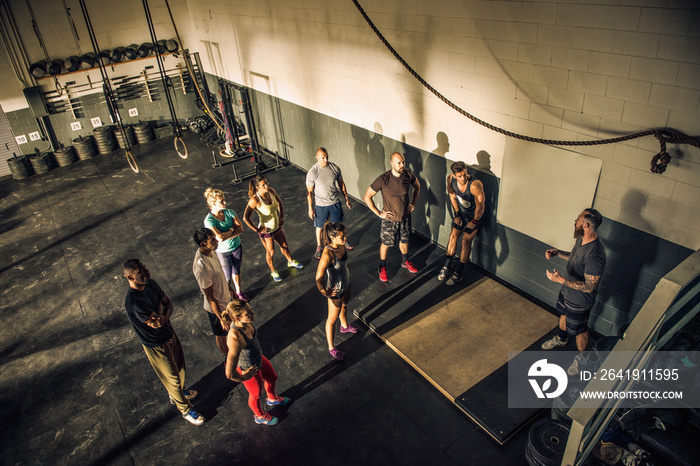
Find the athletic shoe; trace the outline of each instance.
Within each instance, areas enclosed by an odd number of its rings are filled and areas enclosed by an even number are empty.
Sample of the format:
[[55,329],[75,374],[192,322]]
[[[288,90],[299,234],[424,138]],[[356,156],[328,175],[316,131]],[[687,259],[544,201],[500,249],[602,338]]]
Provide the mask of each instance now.
[[451,286],[457,283],[462,280],[463,276],[460,273],[454,272],[451,277],[447,280],[445,284],[448,286]]
[[345,248],[348,250],[352,250],[356,247],[352,246],[346,239],[345,246]]
[[406,261],[401,263],[401,266],[407,269],[408,269],[409,272],[413,273],[417,273],[418,269],[409,261],[408,260]]
[[321,246],[317,246],[316,250],[314,254],[314,258],[318,260],[321,258],[323,249]]
[[383,282],[388,282],[388,277],[387,272],[385,267],[381,267],[379,273],[379,279]]
[[447,277],[450,273],[450,269],[447,267],[442,267],[437,278],[439,282],[440,281],[445,281]]
[[266,413],[261,417],[259,417],[254,415],[254,420],[256,424],[267,425],[269,426],[277,424],[279,421],[279,419],[267,413]]
[[277,271],[275,270],[276,271],[272,271],[271,274],[272,277],[275,282],[280,282],[282,279]]
[[303,265],[297,261],[295,260],[290,261],[292,262],[288,262],[288,267],[292,268],[301,269],[303,268]]
[[204,423],[205,419],[204,417],[193,409],[191,409],[182,415],[189,422],[195,425],[200,425]]
[[343,360],[345,355],[342,351],[335,349],[337,348],[332,348],[334,349],[329,350],[330,354],[337,360]]
[[351,333],[353,334],[358,333],[359,329],[356,325],[356,324],[353,323],[348,325],[348,327],[343,327],[341,324],[340,328],[340,332],[343,333]]
[[560,338],[559,335],[555,335],[555,336],[551,338],[551,339],[544,342],[540,347],[544,350],[550,350],[556,347],[563,347],[567,345],[568,341]]
[[579,353],[574,359],[574,360],[567,370],[567,374],[572,377],[578,375],[581,367],[585,366],[585,362],[581,353]]
[[237,298],[243,301],[248,302],[249,300],[248,296],[242,292],[237,292]]
[[272,400],[268,398],[267,400],[266,398],[267,405],[271,407],[278,406],[285,406],[291,403],[291,398],[279,396],[276,399]]
[[[194,390],[183,390],[184,395],[187,400],[191,400],[195,398],[198,394],[198,391]],[[170,404],[175,404],[175,403],[174,399],[170,396],[169,397]]]

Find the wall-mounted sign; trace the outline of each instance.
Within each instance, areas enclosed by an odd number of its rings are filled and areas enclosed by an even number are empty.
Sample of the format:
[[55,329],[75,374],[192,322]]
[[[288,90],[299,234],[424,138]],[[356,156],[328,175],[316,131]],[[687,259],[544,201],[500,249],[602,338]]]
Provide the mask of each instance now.
[[131,118],[132,117],[138,116],[138,109],[136,108],[132,108],[128,110],[128,113]]
[[82,127],[80,122],[72,122],[70,125],[72,131],[77,131],[82,129]]
[[94,128],[96,128],[102,126],[102,123],[100,117],[94,117],[96,118],[91,118],[91,120],[90,120],[93,127]]
[[25,144],[27,143],[27,139],[26,135],[21,135],[15,137],[17,144]]
[[36,141],[41,139],[41,136],[39,132],[37,131],[35,132],[33,132],[29,133],[29,140],[32,141]]

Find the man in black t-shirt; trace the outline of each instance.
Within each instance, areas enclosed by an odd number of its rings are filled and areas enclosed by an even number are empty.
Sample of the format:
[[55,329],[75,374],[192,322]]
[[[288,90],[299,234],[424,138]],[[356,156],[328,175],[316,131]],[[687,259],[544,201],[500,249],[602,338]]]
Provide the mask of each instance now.
[[[395,152],[391,156],[391,165],[392,169],[382,174],[370,185],[364,196],[364,200],[368,208],[374,213],[381,218],[380,236],[381,242],[380,253],[379,277],[382,282],[387,282],[386,260],[389,248],[394,245],[397,234],[400,238],[399,248],[402,254],[402,261],[401,265],[412,273],[417,273],[417,269],[408,259],[408,246],[411,230],[411,213],[414,211],[420,190],[420,183],[413,172],[405,168],[405,160],[402,154]],[[373,198],[380,190],[382,194],[383,210],[379,211],[374,203]],[[408,204],[408,194],[410,186],[413,186],[412,201]]]
[[[560,315],[559,329],[557,335],[542,344],[542,349],[547,350],[565,346],[568,341],[568,335],[574,335],[578,351],[585,351],[588,344],[589,335],[587,326],[591,309],[594,305],[597,293],[597,288],[606,265],[606,254],[605,249],[597,234],[597,229],[602,222],[602,215],[596,210],[591,208],[581,212],[575,221],[574,237],[576,241],[574,247],[570,253],[565,251],[554,249],[547,250],[545,255],[548,260],[557,255],[567,261],[566,271],[563,277],[557,270],[546,271],[548,279],[563,285],[557,301],[556,307]],[[579,355],[567,372],[572,376],[578,374],[578,366],[581,361]]]
[[185,360],[181,344],[169,321],[174,307],[157,282],[151,279],[148,271],[138,259],[130,259],[123,264],[123,273],[130,285],[124,300],[125,310],[135,332],[139,338],[150,363],[169,394],[171,404],[175,405],[186,420],[195,425],[201,425],[204,421],[204,417],[194,410],[189,400],[197,396],[196,390],[184,390],[185,376]]

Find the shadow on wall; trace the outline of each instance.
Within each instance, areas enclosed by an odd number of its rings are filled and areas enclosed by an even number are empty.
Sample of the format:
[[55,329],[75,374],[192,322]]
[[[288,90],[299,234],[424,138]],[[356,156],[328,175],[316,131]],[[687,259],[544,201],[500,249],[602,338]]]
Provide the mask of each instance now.
[[[356,165],[358,169],[357,192],[361,198],[369,186],[378,176],[386,171],[385,165],[387,158],[386,152],[383,142],[382,127],[380,123],[375,122],[374,127],[374,133],[351,124],[351,130],[354,141],[355,149],[354,147]],[[375,203],[380,207],[381,200],[376,198]]]
[[[604,221],[600,228],[599,233],[607,252],[606,268],[598,295],[598,309],[592,313],[590,325],[593,327],[600,314],[605,314],[611,321],[612,327],[608,333],[610,335],[617,335],[620,329],[632,320],[664,274],[671,270],[654,272],[647,269],[653,264],[657,263],[656,257],[659,238],[653,234],[655,229],[640,215],[647,203],[646,194],[630,189],[622,198],[621,203],[634,213],[628,222],[640,230],[633,239],[629,237],[630,227],[617,222]],[[609,312],[601,312],[600,307],[604,305],[617,309],[617,314],[612,317]],[[598,328],[611,327],[604,322],[599,322]]]
[[503,265],[509,254],[509,246],[504,226],[497,222],[497,216],[499,196],[499,180],[491,170],[491,157],[489,153],[482,150],[477,153],[477,165],[473,165],[468,168],[469,174],[477,180],[481,181],[484,189],[486,206],[484,222],[478,235],[473,242],[471,260],[489,272],[496,274],[498,266]]

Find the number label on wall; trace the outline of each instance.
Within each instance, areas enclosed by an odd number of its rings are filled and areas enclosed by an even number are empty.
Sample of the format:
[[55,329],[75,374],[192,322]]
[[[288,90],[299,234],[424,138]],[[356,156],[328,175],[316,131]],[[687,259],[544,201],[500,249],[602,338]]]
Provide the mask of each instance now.
[[96,128],[102,126],[101,118],[99,117],[94,117],[96,118],[91,118],[91,120],[90,120],[93,127],[94,128]]
[[29,133],[29,140],[32,141],[36,141],[41,139],[40,133],[37,131],[35,132],[33,132]]
[[77,131],[82,129],[82,126],[80,122],[72,122],[70,125],[72,131]]
[[17,144],[25,144],[27,143],[27,139],[26,135],[21,135],[15,137]]
[[130,108],[128,112],[129,116],[132,117],[138,116],[138,109],[136,108]]

